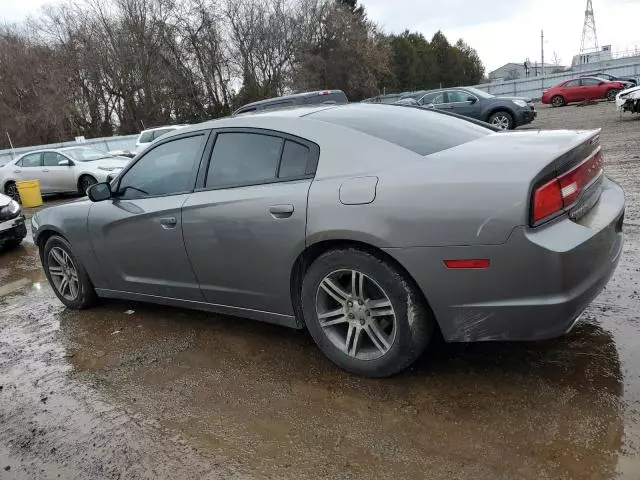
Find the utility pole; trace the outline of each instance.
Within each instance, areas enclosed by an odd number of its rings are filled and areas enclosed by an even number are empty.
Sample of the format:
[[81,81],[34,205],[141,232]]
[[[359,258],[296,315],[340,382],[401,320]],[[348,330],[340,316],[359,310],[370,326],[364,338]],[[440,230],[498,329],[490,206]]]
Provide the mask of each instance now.
[[544,33],[542,29],[541,32],[541,76],[543,76],[545,75],[544,66]]

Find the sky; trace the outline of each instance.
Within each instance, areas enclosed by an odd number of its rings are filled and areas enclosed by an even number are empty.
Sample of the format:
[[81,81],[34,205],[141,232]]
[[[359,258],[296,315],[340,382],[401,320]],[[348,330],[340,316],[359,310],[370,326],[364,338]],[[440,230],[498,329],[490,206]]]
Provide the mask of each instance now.
[[[460,37],[477,50],[488,72],[510,62],[522,63],[527,57],[533,62],[540,61],[541,53],[540,32],[544,30],[545,63],[553,63],[554,52],[563,65],[570,65],[573,55],[579,53],[586,0],[359,0],[366,8],[369,18],[379,24],[388,33],[399,33],[406,29],[421,32],[428,38],[441,29],[452,44]],[[593,0],[599,46],[611,44],[613,52],[637,48],[640,52],[640,0]],[[16,23],[31,15],[36,15],[43,4],[54,3],[61,0],[1,0],[0,5],[0,19]]]

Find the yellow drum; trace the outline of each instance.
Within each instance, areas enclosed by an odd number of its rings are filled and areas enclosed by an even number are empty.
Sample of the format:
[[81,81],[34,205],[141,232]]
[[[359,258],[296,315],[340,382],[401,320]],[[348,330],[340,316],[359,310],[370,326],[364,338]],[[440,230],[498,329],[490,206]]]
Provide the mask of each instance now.
[[28,208],[33,207],[37,207],[43,204],[39,182],[38,180],[31,180],[25,181],[16,182],[16,186],[18,190],[23,207]]

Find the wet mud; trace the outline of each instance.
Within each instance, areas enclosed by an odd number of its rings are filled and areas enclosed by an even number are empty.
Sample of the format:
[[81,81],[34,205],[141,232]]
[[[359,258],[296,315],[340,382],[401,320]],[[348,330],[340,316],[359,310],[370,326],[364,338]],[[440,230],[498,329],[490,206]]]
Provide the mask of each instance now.
[[368,478],[437,479],[640,479],[640,116],[619,118],[610,103],[584,107],[542,108],[534,126],[545,128],[601,128],[607,173],[625,188],[628,205],[625,220],[626,239],[622,260],[608,287],[585,312],[583,322],[564,338],[536,343],[499,343],[452,345],[436,342],[411,370],[390,379],[370,380],[343,373],[324,358],[306,333],[242,319],[129,302],[106,301],[96,308],[78,312],[64,309],[49,287],[40,266],[37,250],[28,238],[21,247],[0,254],[0,478],[45,478],[92,479],[115,478],[345,479]]

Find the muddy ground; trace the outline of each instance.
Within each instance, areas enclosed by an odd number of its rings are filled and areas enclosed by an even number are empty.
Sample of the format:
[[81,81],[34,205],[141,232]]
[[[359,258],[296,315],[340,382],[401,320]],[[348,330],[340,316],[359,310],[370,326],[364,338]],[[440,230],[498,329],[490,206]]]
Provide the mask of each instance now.
[[622,184],[627,194],[625,253],[611,283],[587,311],[583,322],[565,338],[540,343],[457,345],[435,344],[411,370],[388,380],[367,380],[340,371],[321,355],[306,333],[251,321],[128,302],[106,302],[91,311],[69,311],[59,303],[46,282],[35,247],[28,238],[19,249],[0,255],[0,478],[35,479],[171,478],[306,479],[326,478],[471,479],[640,479],[640,116],[620,118],[610,103],[585,107],[541,108],[535,128],[601,128],[608,174]]

